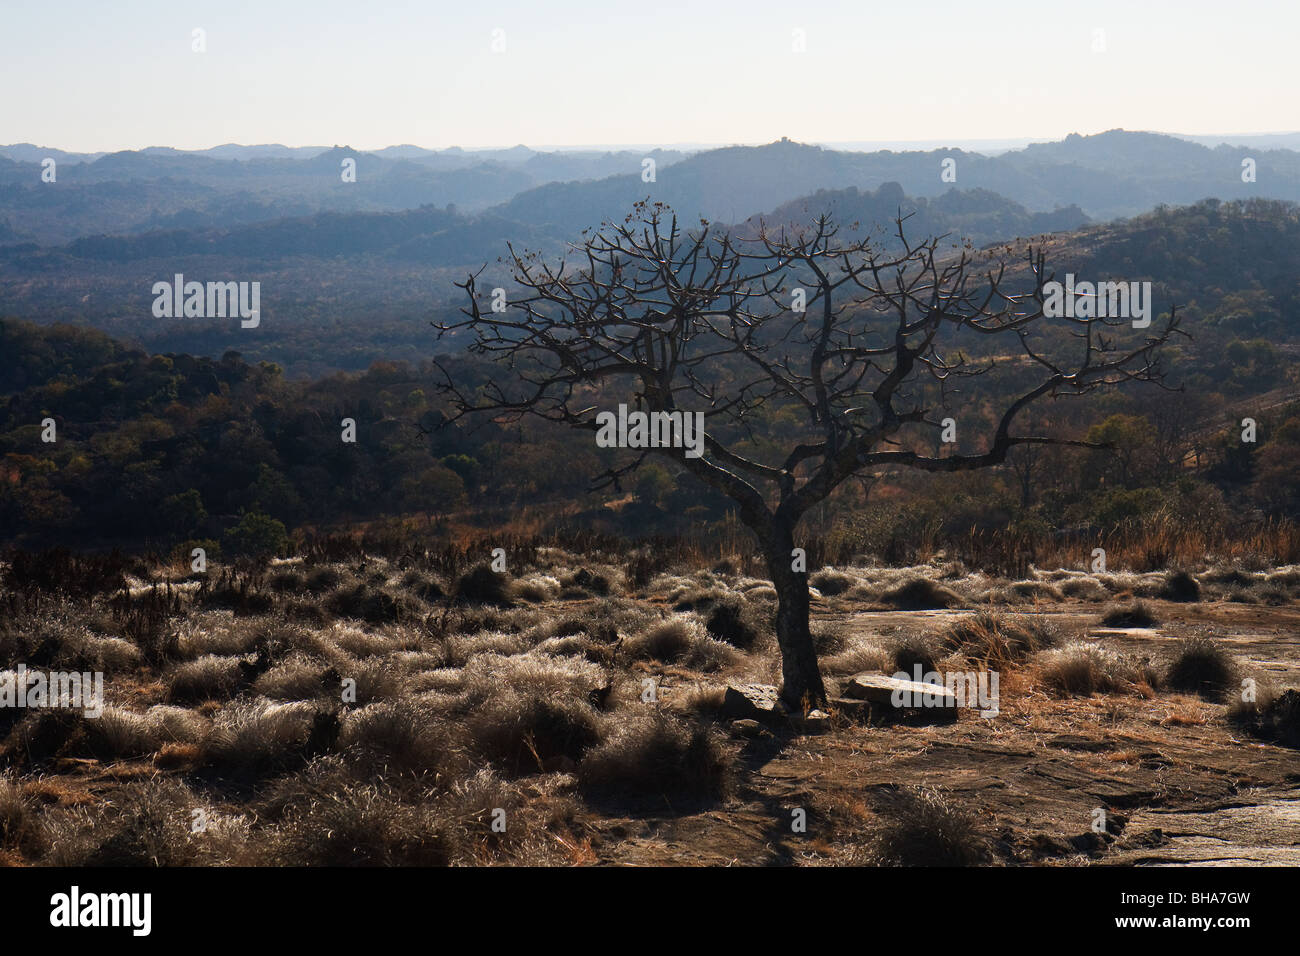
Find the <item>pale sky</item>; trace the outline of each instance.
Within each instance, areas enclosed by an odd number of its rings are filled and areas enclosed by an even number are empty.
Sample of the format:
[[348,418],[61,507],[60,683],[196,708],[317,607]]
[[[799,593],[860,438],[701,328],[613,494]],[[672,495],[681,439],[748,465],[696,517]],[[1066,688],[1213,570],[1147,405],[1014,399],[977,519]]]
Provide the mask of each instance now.
[[[388,0],[170,0],[0,0],[0,143],[27,142],[70,150],[102,151],[162,145],[191,149],[227,143],[346,144],[363,150],[408,142],[429,148],[601,144],[762,143],[784,136],[806,142],[1026,138],[1052,139],[1118,127],[1197,134],[1300,130],[1300,2],[1290,0],[1229,4],[1204,0],[1132,0],[1080,3],[1051,0],[807,0],[558,0],[423,2]],[[206,52],[192,51],[194,29],[205,30]],[[794,51],[801,30],[806,52]]]

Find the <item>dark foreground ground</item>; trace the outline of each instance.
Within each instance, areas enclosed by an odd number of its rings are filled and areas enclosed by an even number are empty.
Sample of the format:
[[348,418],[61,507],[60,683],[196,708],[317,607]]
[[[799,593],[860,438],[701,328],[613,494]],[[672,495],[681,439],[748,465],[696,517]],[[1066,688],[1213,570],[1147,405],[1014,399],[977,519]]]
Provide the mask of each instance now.
[[[69,597],[10,592],[0,658],[37,667],[104,670],[108,708],[98,719],[62,711],[0,713],[0,823],[6,864],[793,864],[1300,864],[1300,768],[1293,689],[1300,683],[1300,569],[1214,569],[1187,576],[1037,572],[1028,581],[1002,581],[942,562],[915,568],[829,568],[815,574],[815,634],[832,692],[861,672],[997,670],[1001,685],[996,718],[963,709],[954,723],[864,723],[833,706],[827,720],[735,720],[723,701],[727,686],[775,683],[780,668],[769,626],[773,595],[767,582],[736,572],[734,563],[635,581],[618,565],[550,550],[519,576],[483,573],[448,582],[406,561],[284,562],[246,576],[213,568],[204,578],[164,567],[138,573],[123,591]],[[1241,701],[1245,681],[1253,682],[1256,701]]]

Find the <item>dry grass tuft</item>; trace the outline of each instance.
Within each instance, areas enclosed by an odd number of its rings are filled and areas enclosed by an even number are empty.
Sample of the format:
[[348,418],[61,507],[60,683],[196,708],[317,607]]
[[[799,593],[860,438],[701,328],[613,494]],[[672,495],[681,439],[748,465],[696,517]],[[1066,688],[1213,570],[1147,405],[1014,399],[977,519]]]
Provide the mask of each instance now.
[[937,791],[911,787],[901,792],[890,808],[880,814],[882,822],[871,843],[870,854],[874,862],[882,865],[903,866],[973,866],[989,864],[992,856],[987,838],[982,835],[976,817],[951,803]]
[[585,795],[596,801],[615,799],[629,802],[666,803],[679,807],[683,802],[698,803],[717,801],[727,793],[729,783],[730,761],[714,731],[654,710],[629,719],[606,741],[587,755],[578,767],[579,785]]

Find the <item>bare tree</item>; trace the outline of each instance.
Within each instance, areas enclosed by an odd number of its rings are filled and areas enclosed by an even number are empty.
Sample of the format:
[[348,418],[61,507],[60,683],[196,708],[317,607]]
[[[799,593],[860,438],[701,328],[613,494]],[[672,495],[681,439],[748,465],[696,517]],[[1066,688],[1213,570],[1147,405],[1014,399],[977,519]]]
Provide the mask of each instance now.
[[[684,229],[666,206],[642,202],[624,221],[605,223],[558,261],[509,248],[515,293],[507,301],[499,288],[486,308],[475,274],[459,285],[469,296],[463,318],[434,326],[500,367],[497,379],[473,388],[457,383],[442,364],[440,388],[451,404],[451,419],[487,414],[499,422],[530,415],[582,429],[598,430],[597,413],[620,400],[652,413],[704,412],[705,454],[691,458],[682,447],[643,449],[593,481],[600,488],[637,467],[649,453],[664,455],[735,502],[740,517],[756,536],[778,595],[777,632],[783,663],[783,698],[793,706],[817,706],[826,696],[809,630],[810,595],[797,532],[802,516],[852,476],[884,469],[955,471],[996,466],[1016,445],[1089,444],[1068,438],[1012,435],[1017,414],[1039,398],[1078,395],[1131,380],[1160,381],[1159,348],[1178,327],[1177,314],[1121,348],[1124,320],[1097,318],[1044,319],[1044,259],[1029,246],[1014,282],[1005,262],[993,262],[977,275],[974,250],[932,238],[914,245],[899,218],[894,236],[839,239],[840,228],[825,215],[806,228],[738,236],[701,221],[698,228]],[[1014,386],[979,452],[934,454],[934,438],[960,381],[1009,368]],[[775,451],[762,428],[765,413],[796,408],[804,433]],[[1012,357],[994,355],[989,336],[1011,345]]]

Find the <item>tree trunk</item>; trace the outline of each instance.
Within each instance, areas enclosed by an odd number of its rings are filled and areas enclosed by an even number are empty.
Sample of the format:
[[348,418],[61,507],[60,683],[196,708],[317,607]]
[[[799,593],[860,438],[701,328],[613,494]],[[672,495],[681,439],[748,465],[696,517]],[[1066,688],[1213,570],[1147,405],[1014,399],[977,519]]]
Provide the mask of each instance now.
[[778,519],[762,538],[763,550],[778,598],[776,629],[782,660],[783,685],[781,695],[787,705],[800,711],[824,706],[826,695],[811,637],[809,624],[810,606],[807,571],[793,571],[793,529]]

